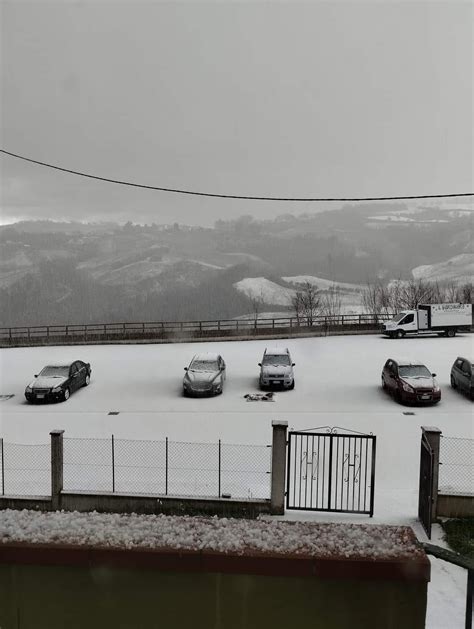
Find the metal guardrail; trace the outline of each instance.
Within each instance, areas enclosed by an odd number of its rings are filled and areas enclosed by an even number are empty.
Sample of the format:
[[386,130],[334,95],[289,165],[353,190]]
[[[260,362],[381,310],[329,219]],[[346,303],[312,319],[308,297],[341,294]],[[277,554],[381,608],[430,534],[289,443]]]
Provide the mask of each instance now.
[[394,315],[389,314],[345,314],[343,315],[304,317],[290,317],[208,320],[173,322],[134,322],[87,324],[79,324],[5,327],[0,328],[0,346],[23,344],[68,342],[80,341],[143,340],[169,340],[185,338],[200,338],[226,336],[249,336],[261,334],[283,333],[294,334],[311,331],[318,332],[336,329],[374,329]]

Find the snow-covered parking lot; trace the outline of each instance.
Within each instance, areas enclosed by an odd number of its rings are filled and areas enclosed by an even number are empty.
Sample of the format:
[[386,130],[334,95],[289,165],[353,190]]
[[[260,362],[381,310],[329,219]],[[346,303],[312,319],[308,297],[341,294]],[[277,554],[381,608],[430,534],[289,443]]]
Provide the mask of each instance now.
[[[452,339],[433,337],[394,340],[368,335],[261,341],[215,342],[195,344],[78,346],[5,349],[0,350],[0,395],[14,397],[0,401],[0,434],[8,443],[49,443],[49,430],[63,428],[67,437],[109,437],[112,433],[118,438],[160,440],[166,437],[179,441],[216,442],[219,438],[228,443],[269,444],[271,439],[271,419],[287,420],[290,428],[305,429],[323,426],[336,426],[377,435],[375,518],[318,513],[288,512],[288,518],[397,524],[410,524],[421,535],[416,519],[421,425],[438,426],[446,436],[474,438],[473,406],[468,398],[449,387],[450,368],[456,356],[473,356],[473,335],[460,335]],[[442,390],[442,403],[433,407],[411,408],[398,405],[382,391],[380,384],[381,370],[386,358],[399,356],[417,358],[436,374]],[[68,402],[48,405],[28,405],[23,398],[24,387],[45,364],[80,359],[92,364],[92,384],[72,395]],[[465,576],[462,570],[433,559],[433,583],[430,588],[429,627],[441,629],[462,622]],[[244,395],[258,390],[258,365],[266,345],[287,345],[295,362],[296,387],[293,391],[277,392],[274,402],[247,402]],[[214,398],[192,399],[181,396],[184,369],[194,353],[208,351],[221,353],[227,364],[227,379],[223,395]]]
[[[63,428],[67,437],[111,437],[131,439],[215,442],[220,439],[228,443],[270,444],[272,419],[287,420],[290,428],[303,429],[324,426],[335,426],[378,435],[375,514],[378,522],[405,522],[416,515],[420,425],[436,425],[446,436],[473,437],[472,402],[449,386],[450,368],[457,355],[472,355],[473,335],[460,335],[454,338],[410,338],[394,340],[368,335],[311,338],[282,341],[246,341],[191,344],[74,346],[2,349],[0,354],[1,368],[0,395],[15,395],[0,402],[0,432],[6,443],[48,443],[50,429]],[[380,389],[380,373],[385,360],[395,355],[418,358],[437,374],[442,391],[442,402],[435,406],[411,408],[399,405]],[[80,359],[92,364],[92,384],[74,393],[65,404],[27,405],[23,395],[24,387],[45,364]],[[295,362],[295,390],[276,393],[274,402],[248,402],[243,395],[258,391],[258,365],[265,347],[276,343],[288,345]],[[192,355],[203,350],[221,353],[227,364],[227,379],[223,394],[214,398],[195,399],[182,397],[182,377]]]

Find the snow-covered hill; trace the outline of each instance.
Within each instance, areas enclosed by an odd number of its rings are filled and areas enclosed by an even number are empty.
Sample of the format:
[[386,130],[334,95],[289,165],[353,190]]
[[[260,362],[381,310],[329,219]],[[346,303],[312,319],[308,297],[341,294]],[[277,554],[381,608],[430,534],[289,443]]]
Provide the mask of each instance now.
[[443,282],[448,281],[460,284],[472,282],[474,277],[474,253],[465,253],[453,257],[446,261],[430,265],[422,265],[417,267],[412,270],[413,278],[422,280]]
[[235,288],[253,300],[257,300],[261,304],[285,306],[291,306],[291,301],[297,290],[284,287],[264,277],[256,277],[254,278],[246,278],[234,284]]

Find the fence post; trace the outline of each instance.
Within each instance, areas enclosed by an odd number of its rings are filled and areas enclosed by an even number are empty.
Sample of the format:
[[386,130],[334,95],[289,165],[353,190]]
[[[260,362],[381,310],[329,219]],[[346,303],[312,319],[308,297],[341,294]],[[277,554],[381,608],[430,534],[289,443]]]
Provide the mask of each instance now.
[[2,480],[2,495],[4,495],[5,491],[5,485],[4,472],[5,468],[4,463],[4,442],[3,438],[0,439],[1,447],[1,460]]
[[51,440],[51,501],[53,510],[59,510],[61,503],[61,493],[63,489],[63,438],[64,430],[54,430],[50,432]]
[[221,439],[219,439],[218,444],[218,497],[221,498]]
[[422,431],[426,438],[433,452],[433,468],[432,491],[431,520],[434,522],[437,518],[437,506],[438,496],[439,478],[440,440],[442,432],[439,428],[432,426],[421,426]]
[[112,461],[112,492],[115,493],[115,453],[114,440],[114,436],[112,433],[111,439],[112,453],[111,451]]
[[165,495],[168,495],[168,463],[169,459],[168,448],[168,437],[166,437],[165,448]]
[[288,421],[272,420],[272,456],[271,479],[271,513],[275,515],[284,515],[285,486],[286,458],[286,449]]

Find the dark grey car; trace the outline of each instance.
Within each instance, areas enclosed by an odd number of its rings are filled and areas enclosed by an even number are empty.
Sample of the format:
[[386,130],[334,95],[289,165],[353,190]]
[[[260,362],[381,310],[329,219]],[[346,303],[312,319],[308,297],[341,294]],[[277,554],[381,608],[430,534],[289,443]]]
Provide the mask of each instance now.
[[451,385],[453,389],[458,389],[468,394],[471,400],[474,400],[474,365],[472,361],[462,357],[458,357],[455,361],[451,369]]
[[220,355],[212,353],[202,353],[194,356],[189,366],[184,368],[186,372],[183,382],[183,394],[186,395],[200,396],[215,395],[222,393],[226,374],[226,366],[224,360]]

